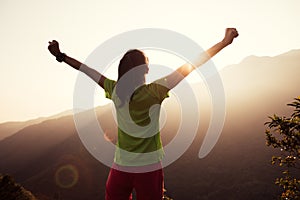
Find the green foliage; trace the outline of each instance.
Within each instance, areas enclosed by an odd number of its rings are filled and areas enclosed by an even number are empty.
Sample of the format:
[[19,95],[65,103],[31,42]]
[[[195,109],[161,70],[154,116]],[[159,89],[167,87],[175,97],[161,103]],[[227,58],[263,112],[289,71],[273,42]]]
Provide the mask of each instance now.
[[266,135],[266,145],[269,146],[280,149],[281,155],[279,156],[273,156],[271,162],[273,165],[277,165],[283,168],[283,177],[276,179],[275,184],[279,185],[282,189],[282,193],[280,199],[288,200],[292,200],[300,199],[300,177],[299,179],[300,171],[300,108],[300,97],[295,99],[295,101],[287,105],[293,107],[294,111],[290,117],[282,117],[275,115],[273,117],[269,117],[271,121],[265,123],[269,128],[265,131]]
[[36,200],[36,199],[30,192],[26,190],[20,185],[16,183],[15,182],[12,177],[8,175],[4,175],[4,176],[0,174],[0,199],[7,200]]

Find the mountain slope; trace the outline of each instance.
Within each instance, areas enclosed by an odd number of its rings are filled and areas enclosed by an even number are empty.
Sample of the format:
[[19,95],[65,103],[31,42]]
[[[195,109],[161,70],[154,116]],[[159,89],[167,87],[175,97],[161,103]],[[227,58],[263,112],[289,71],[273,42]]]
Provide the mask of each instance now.
[[[218,199],[222,200],[237,199],[251,200],[256,199],[275,199],[279,189],[274,184],[275,178],[280,175],[280,171],[269,163],[271,156],[277,152],[265,146],[264,125],[268,115],[275,113],[287,115],[292,111],[285,106],[295,97],[299,96],[300,50],[294,50],[275,57],[258,57],[252,56],[247,58],[238,64],[229,66],[220,72],[224,85],[226,97],[226,119],[222,133],[216,145],[209,155],[203,159],[198,159],[198,153],[209,123],[211,108],[206,104],[208,95],[204,84],[194,85],[196,91],[201,90],[199,94],[205,99],[200,101],[200,113],[200,127],[196,138],[190,147],[181,158],[165,169],[165,182],[168,193],[173,199]],[[11,174],[27,188],[39,195],[45,195],[51,197],[58,195],[64,199],[76,200],[87,199],[103,199],[105,183],[109,168],[101,164],[90,155],[82,144],[77,134],[72,116],[67,116],[54,119],[46,120],[41,123],[28,126],[9,137],[0,141],[0,172]],[[175,134],[180,122],[180,112],[178,108],[174,109],[174,101],[170,98],[164,102],[168,118],[162,132],[163,140],[165,144],[171,141]],[[111,105],[95,109],[101,125],[112,132],[116,132],[116,125],[112,117]],[[191,112],[190,117],[195,116]]]
[[37,124],[49,119],[53,119],[58,118],[64,116],[71,115],[73,111],[69,110],[68,110],[49,117],[42,117],[35,119],[24,121],[19,121],[5,122],[0,124],[0,141],[7,137],[11,136],[12,135],[25,127],[35,124]]

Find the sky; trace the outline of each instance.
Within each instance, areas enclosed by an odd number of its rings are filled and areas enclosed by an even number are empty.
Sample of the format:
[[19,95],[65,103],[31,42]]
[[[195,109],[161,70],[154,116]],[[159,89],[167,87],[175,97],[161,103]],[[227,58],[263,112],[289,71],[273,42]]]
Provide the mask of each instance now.
[[[84,62],[93,50],[107,40],[114,36],[127,31],[143,28],[159,28],[171,30],[182,34],[199,44],[203,49],[207,49],[222,39],[226,27],[236,27],[240,35],[234,42],[215,57],[213,61],[219,70],[230,64],[238,63],[246,57],[251,55],[262,56],[274,56],[288,51],[292,49],[300,49],[300,11],[300,0],[247,0],[229,0],[225,1],[209,0],[187,0],[183,1],[165,0],[126,0],[122,1],[114,0],[101,0],[71,1],[49,0],[41,1],[29,0],[25,1],[9,0],[0,0],[0,23],[1,27],[0,48],[1,61],[0,72],[1,109],[0,123],[10,121],[22,121],[43,116],[49,116],[72,108],[74,87],[78,72],[64,64],[58,63],[55,59],[47,50],[48,41],[54,39],[59,41],[61,50],[70,56]],[[171,65],[174,69],[182,63],[178,58],[164,56],[159,53],[149,51],[150,63]],[[95,91],[96,106],[106,102],[103,96],[103,92],[100,88]],[[111,65],[111,73],[104,74],[111,78],[115,78],[116,65]]]

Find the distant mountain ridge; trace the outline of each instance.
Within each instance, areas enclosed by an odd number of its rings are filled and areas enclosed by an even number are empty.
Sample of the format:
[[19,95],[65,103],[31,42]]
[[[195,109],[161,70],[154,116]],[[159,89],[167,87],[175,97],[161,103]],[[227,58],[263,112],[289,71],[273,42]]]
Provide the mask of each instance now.
[[72,110],[67,110],[51,116],[47,117],[41,117],[34,119],[23,121],[10,121],[2,123],[0,123],[0,141],[3,139],[12,135],[23,128],[27,126],[40,123],[46,120],[51,119],[58,118],[62,116],[70,115],[73,113]]
[[[265,146],[264,133],[264,123],[272,113],[287,114],[291,111],[286,106],[292,99],[300,94],[300,50],[294,50],[274,57],[259,57],[251,56],[246,58],[240,63],[226,67],[220,73],[224,84],[226,99],[226,120],[222,134],[218,142],[210,154],[202,160],[198,159],[198,152],[209,123],[210,115],[206,105],[199,105],[206,111],[200,110],[201,121],[197,137],[185,154],[173,164],[165,168],[165,184],[170,196],[175,199],[218,199],[223,200],[242,199],[247,200],[258,199],[275,199],[278,189],[274,184],[275,177],[281,173],[269,163],[272,155],[276,152]],[[70,200],[103,199],[105,183],[108,174],[109,168],[100,163],[92,157],[82,144],[77,134],[72,114],[58,117],[50,117],[43,121],[26,126],[0,141],[0,173],[10,173],[23,185],[35,194],[52,198],[58,193],[62,199]],[[180,112],[172,107],[174,102],[170,99],[164,102],[169,117],[162,131],[163,140],[165,144],[171,140],[179,125],[178,116]],[[116,132],[116,125],[112,117],[111,104],[97,108],[96,112],[101,125],[111,132]],[[69,184],[68,180],[77,174],[79,179],[72,187],[68,188],[61,187],[61,183]],[[197,90],[205,90],[205,84],[196,84]],[[203,98],[208,98],[209,94],[203,92]],[[58,171],[64,172],[58,176]]]

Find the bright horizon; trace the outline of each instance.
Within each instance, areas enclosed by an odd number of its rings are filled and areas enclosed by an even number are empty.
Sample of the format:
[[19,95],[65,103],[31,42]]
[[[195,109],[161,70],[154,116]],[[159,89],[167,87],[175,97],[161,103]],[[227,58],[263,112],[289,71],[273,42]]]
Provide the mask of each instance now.
[[[251,55],[262,56],[274,56],[295,49],[300,49],[300,30],[299,25],[300,14],[296,8],[300,8],[300,2],[296,0],[282,1],[243,1],[231,0],[226,2],[210,1],[194,1],[190,0],[182,2],[152,0],[151,2],[138,0],[120,1],[87,1],[83,2],[63,1],[49,1],[37,2],[32,0],[16,2],[5,0],[0,2],[0,20],[2,32],[0,51],[2,58],[0,73],[1,103],[0,107],[1,111],[0,123],[8,121],[22,121],[43,116],[48,116],[73,108],[73,95],[74,85],[78,72],[63,64],[58,63],[55,59],[47,50],[48,41],[54,39],[58,40],[62,51],[71,56],[83,62],[94,49],[105,41],[118,34],[138,28],[160,28],[172,30],[182,34],[197,42],[202,48],[206,49],[222,39],[226,27],[236,27],[240,34],[239,38],[230,46],[225,49],[212,59],[219,70],[228,65],[238,63],[246,57]],[[180,59],[171,56],[162,61],[162,56],[158,53],[147,51],[151,64],[164,64],[174,68],[182,64]],[[104,99],[103,91],[99,87],[95,100],[101,104]],[[114,79],[113,72],[108,72],[107,76]],[[115,71],[117,65],[113,65],[111,70]]]

